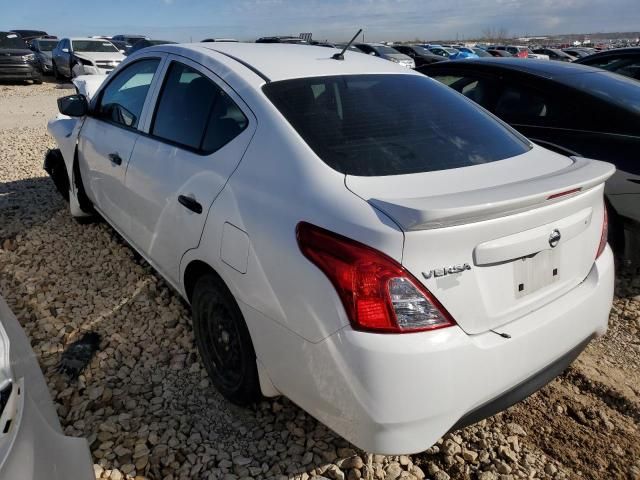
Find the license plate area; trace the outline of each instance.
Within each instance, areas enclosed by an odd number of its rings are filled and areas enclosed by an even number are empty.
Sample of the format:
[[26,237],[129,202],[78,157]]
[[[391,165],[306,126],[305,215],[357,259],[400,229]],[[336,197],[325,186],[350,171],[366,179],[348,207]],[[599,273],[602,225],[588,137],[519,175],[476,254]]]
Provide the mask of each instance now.
[[521,298],[559,281],[562,272],[560,271],[559,250],[544,250],[533,255],[517,259],[514,264],[514,292],[516,298]]

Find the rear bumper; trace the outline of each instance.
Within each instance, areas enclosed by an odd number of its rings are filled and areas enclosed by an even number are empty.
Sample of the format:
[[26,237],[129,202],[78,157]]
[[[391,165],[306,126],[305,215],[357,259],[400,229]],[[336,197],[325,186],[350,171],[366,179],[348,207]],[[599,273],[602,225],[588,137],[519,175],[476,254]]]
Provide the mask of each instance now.
[[84,439],[68,437],[63,434],[59,421],[44,378],[28,340],[15,317],[6,304],[0,296],[0,319],[6,342],[0,344],[8,345],[11,370],[13,374],[13,386],[11,396],[6,408],[9,409],[11,423],[6,434],[0,433],[0,478],[5,479],[45,480],[90,479],[94,478],[92,462],[87,443]]
[[276,388],[314,416],[351,442],[367,451],[391,454],[422,452],[453,427],[480,419],[485,414],[490,415],[540,388],[564,369],[592,338],[605,334],[613,296],[614,276],[613,255],[608,247],[593,267],[585,281],[561,298],[498,329],[512,338],[507,339],[490,332],[470,336],[457,327],[422,333],[398,335],[374,334],[354,331],[348,326],[318,344],[307,342],[282,329],[265,328],[265,317],[257,317],[255,311],[242,307],[255,343],[258,357]]

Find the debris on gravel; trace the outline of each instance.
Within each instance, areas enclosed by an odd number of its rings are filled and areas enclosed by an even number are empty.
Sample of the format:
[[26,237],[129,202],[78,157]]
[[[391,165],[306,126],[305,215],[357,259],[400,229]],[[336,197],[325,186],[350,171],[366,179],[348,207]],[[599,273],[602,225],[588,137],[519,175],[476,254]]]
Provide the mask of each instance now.
[[[479,480],[640,478],[640,277],[626,272],[620,276],[608,335],[594,342],[567,373],[527,400],[502,413],[464,429],[447,434],[426,451],[415,455],[387,456],[359,451],[284,398],[266,400],[248,410],[229,405],[212,387],[200,363],[194,344],[188,307],[156,273],[103,222],[81,226],[72,220],[42,167],[43,154],[53,143],[38,115],[34,124],[2,128],[0,134],[0,290],[27,332],[46,377],[66,434],[86,437],[90,443],[96,479],[223,479],[228,480],[253,478],[357,480],[361,478],[383,480],[464,479]],[[92,330],[102,338],[99,350],[74,383],[57,371],[57,363],[64,348]],[[35,86],[0,86],[0,107],[12,96],[34,96],[44,102],[54,101],[62,92],[49,85]]]

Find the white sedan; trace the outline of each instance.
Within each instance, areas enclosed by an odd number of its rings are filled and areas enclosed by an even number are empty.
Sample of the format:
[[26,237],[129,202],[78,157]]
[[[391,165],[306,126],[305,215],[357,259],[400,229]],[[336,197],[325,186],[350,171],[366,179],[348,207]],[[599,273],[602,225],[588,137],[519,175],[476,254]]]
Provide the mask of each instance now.
[[449,429],[485,418],[525,397],[562,372],[592,338],[605,333],[613,292],[613,258],[608,246],[602,188],[615,169],[607,163],[566,157],[536,146],[460,94],[420,74],[386,61],[347,51],[342,59],[327,48],[281,44],[202,43],[153,47],[126,58],[89,100],[80,94],[59,100],[62,117],[48,124],[61,149],[48,155],[45,163],[61,191],[69,197],[72,216],[103,216],[192,306],[195,337],[203,361],[215,386],[232,402],[244,405],[266,396],[283,394],[360,448],[384,454],[423,451]]

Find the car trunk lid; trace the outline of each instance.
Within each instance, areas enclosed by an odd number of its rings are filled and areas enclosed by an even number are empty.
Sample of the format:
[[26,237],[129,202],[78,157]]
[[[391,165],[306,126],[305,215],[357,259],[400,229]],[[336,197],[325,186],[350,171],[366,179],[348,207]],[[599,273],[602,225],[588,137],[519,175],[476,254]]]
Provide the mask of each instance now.
[[475,334],[499,327],[559,297],[583,281],[592,267],[600,239],[603,215],[603,182],[614,173],[614,166],[603,162],[563,157],[535,146],[529,153],[505,160],[462,168],[415,174],[383,177],[346,177],[346,184],[349,189],[392,218],[405,233],[403,265],[431,291],[467,333]]

